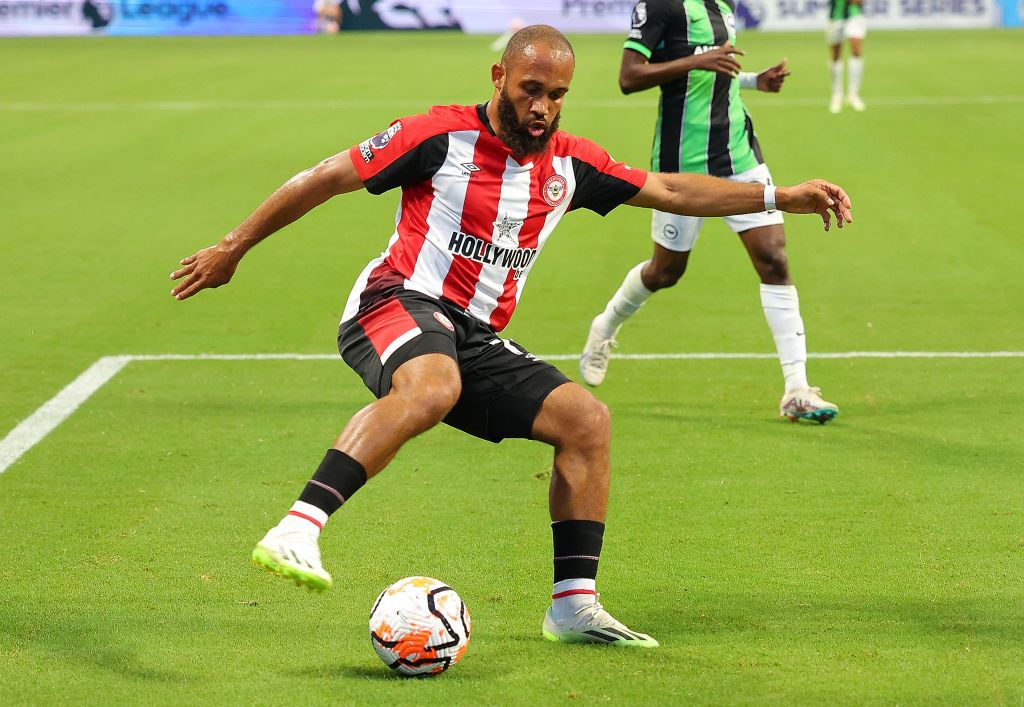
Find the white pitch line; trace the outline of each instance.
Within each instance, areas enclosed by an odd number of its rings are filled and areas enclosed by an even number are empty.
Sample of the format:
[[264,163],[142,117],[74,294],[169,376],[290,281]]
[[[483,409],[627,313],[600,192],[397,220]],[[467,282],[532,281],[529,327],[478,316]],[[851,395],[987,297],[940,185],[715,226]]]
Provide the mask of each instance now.
[[52,398],[14,428],[0,443],[0,474],[60,424],[94,393],[112,378],[132,360],[130,356],[111,356],[101,358]]
[[[116,375],[130,362],[178,361],[317,360],[340,360],[337,354],[259,353],[255,354],[146,354],[107,356],[99,359],[67,386],[14,428],[0,443],[0,474],[58,426],[92,395]],[[809,353],[807,357],[817,359],[975,359],[1024,358],[1024,351],[957,352],[927,351],[852,351]],[[774,359],[778,356],[773,353],[741,352],[678,352],[680,353],[613,354],[612,359],[646,361],[659,360],[749,360]],[[541,360],[564,361],[577,360],[579,353],[540,355]]]
[[[206,101],[202,100],[103,102],[24,101],[0,102],[0,112],[52,112],[205,111],[236,110],[254,111],[265,110],[341,110],[409,108],[414,111],[423,111],[438,101],[399,98],[386,100],[358,99],[336,100],[307,100],[299,99]],[[1024,95],[1008,94],[1002,95],[926,96],[874,96],[868,102],[871,107],[937,106],[1024,104]],[[570,110],[574,107],[583,108],[648,109],[657,106],[657,101],[644,98],[609,98],[605,99],[575,99],[569,103]],[[825,106],[828,99],[815,97],[779,97],[752,100],[749,104],[758,108],[785,107]]]

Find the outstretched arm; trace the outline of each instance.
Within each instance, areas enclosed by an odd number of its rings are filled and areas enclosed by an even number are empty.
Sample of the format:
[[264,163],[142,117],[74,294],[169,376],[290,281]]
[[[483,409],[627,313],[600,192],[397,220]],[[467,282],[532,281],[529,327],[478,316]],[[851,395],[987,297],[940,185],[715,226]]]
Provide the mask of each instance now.
[[171,290],[171,295],[181,301],[207,288],[216,288],[230,281],[240,260],[248,250],[265,238],[298,219],[333,196],[357,190],[364,187],[347,150],[324,160],[291,178],[274,192],[246,219],[217,243],[181,260],[182,267],[169,275],[172,280],[183,280]]
[[648,58],[634,49],[624,49],[620,68],[619,85],[622,92],[626,94],[644,90],[677,80],[691,71],[701,70],[721,73],[736,77],[742,68],[734,56],[745,53],[728,42],[724,46],[709,51],[664,62],[649,63]]
[[[630,205],[690,216],[723,216],[765,211],[765,186],[757,183],[741,183],[697,174],[650,173],[640,192],[626,203]],[[775,193],[775,206],[781,211],[798,214],[818,213],[822,218],[826,232],[830,227],[833,214],[839,227],[852,221],[850,198],[840,186],[817,178],[792,187],[777,187]]]

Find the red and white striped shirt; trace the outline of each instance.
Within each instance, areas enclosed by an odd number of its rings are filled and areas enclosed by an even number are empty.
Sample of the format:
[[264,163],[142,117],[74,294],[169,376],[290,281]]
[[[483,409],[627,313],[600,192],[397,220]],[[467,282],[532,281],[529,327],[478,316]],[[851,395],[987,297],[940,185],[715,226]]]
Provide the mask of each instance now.
[[508,324],[536,258],[565,212],[584,207],[603,215],[637,194],[648,174],[612,160],[608,153],[591,141],[557,130],[543,153],[527,156],[524,163],[518,162],[490,126],[484,105],[476,106],[435,106],[428,113],[399,119],[385,131],[350,149],[350,156],[368,191],[377,195],[397,186],[403,188],[394,232],[385,252],[362,271],[348,299],[342,322],[371,309],[375,303],[398,288],[414,290],[455,305],[499,331]]

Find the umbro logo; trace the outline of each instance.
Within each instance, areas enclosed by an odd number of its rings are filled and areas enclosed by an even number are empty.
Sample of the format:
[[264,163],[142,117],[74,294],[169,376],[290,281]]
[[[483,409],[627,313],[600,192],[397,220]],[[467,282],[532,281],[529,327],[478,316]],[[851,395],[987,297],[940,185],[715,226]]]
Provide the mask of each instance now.
[[481,170],[481,168],[475,164],[471,162],[467,162],[465,163],[461,163],[460,166],[464,171],[465,174],[470,174]]

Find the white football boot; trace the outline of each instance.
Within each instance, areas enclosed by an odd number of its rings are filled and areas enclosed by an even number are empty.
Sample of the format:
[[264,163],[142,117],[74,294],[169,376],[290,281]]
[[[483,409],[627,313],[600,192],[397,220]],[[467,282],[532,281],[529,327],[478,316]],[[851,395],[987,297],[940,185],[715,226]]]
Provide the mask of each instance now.
[[847,97],[847,101],[854,111],[859,112],[863,112],[866,108],[865,104],[860,97],[856,94],[852,94]]
[[840,93],[833,93],[829,105],[829,113],[836,114],[842,110],[843,100],[843,95]]
[[331,576],[322,566],[317,539],[314,533],[300,529],[283,528],[279,525],[271,529],[257,545],[252,554],[252,561],[254,565],[274,574],[291,580],[298,586],[304,586],[313,591],[321,592],[333,586]]
[[596,601],[591,604],[583,606],[565,620],[556,622],[553,618],[551,606],[547,609],[543,623],[542,633],[546,639],[556,642],[577,643],[593,643],[613,646],[651,648],[660,646],[658,641],[648,635],[632,631],[605,611],[600,603]]
[[839,408],[833,403],[823,400],[820,395],[821,391],[819,387],[810,387],[790,392],[785,394],[780,401],[780,416],[786,417],[793,422],[803,419],[816,421],[820,424],[825,424],[839,414]]
[[606,336],[596,327],[596,318],[591,325],[586,343],[579,362],[580,373],[585,383],[595,387],[601,385],[606,376],[612,348],[618,344],[613,335]]

